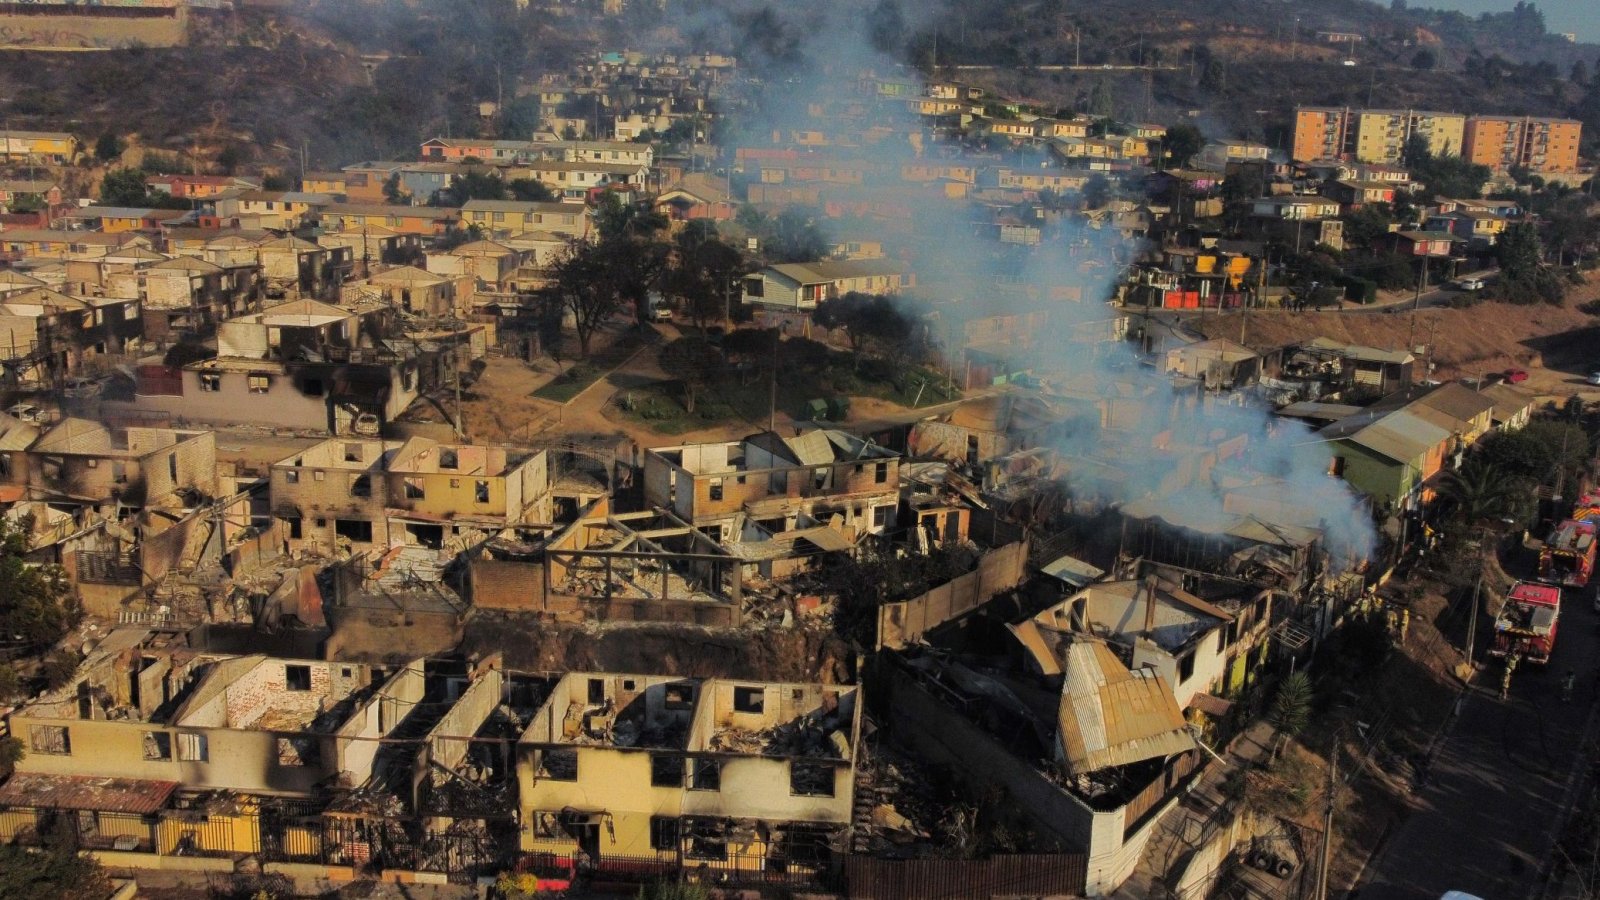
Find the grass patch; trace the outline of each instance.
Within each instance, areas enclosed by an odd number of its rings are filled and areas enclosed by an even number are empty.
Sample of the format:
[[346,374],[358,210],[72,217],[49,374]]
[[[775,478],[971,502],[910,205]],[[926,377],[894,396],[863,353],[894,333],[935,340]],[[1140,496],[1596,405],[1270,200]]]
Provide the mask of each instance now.
[[[941,374],[918,366],[897,372],[879,360],[863,360],[858,368],[848,353],[836,352],[803,365],[785,366],[780,370],[776,390],[777,412],[800,420],[809,419],[808,402],[833,397],[874,397],[905,406],[925,407],[960,398],[961,393]],[[766,428],[773,396],[769,378],[761,373],[729,374],[697,392],[695,412],[685,409],[683,387],[673,380],[620,393],[614,403],[619,416],[663,434],[677,434],[741,421],[756,429]]]
[[568,402],[604,375],[606,370],[588,363],[578,363],[573,365],[546,384],[532,392],[533,397],[559,403]]

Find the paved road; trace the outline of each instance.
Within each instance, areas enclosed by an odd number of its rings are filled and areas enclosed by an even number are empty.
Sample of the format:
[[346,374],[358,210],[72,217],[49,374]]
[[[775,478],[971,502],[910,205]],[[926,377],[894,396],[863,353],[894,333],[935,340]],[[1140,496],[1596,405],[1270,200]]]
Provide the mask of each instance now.
[[[1490,659],[1441,749],[1421,792],[1417,809],[1394,834],[1357,895],[1360,900],[1436,900],[1445,890],[1462,890],[1492,900],[1518,900],[1528,894],[1552,848],[1554,829],[1563,811],[1583,735],[1596,705],[1598,623],[1587,593],[1571,593],[1565,601],[1555,654],[1547,670],[1525,665],[1518,670],[1509,701],[1499,700],[1500,663]],[[1578,672],[1578,691],[1572,704],[1560,703],[1559,681],[1569,667]]]

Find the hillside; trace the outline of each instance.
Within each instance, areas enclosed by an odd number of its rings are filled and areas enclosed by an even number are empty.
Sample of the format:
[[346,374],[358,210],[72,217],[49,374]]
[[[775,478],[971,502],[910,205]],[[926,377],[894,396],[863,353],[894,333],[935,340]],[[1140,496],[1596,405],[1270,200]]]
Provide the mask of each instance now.
[[[1595,349],[1600,324],[1585,308],[1600,299],[1600,281],[1573,290],[1563,306],[1484,303],[1465,309],[1440,308],[1390,314],[1252,312],[1246,327],[1246,343],[1259,349],[1278,347],[1320,336],[1389,350],[1431,345],[1430,358],[1436,365],[1435,377],[1443,379],[1478,376],[1516,366],[1529,369],[1531,386],[1542,393],[1571,393],[1583,385],[1585,376],[1600,365]],[[1208,336],[1239,340],[1240,320],[1236,314],[1191,321],[1191,328]]]

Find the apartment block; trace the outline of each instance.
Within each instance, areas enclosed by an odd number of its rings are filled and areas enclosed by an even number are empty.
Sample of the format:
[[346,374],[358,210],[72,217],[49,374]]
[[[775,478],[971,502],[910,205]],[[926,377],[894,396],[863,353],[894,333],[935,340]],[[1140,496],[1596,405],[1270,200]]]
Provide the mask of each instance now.
[[830,685],[682,678],[626,674],[571,673],[561,679],[519,740],[517,754],[522,849],[566,856],[581,851],[596,861],[607,856],[653,857],[662,852],[680,854],[686,861],[733,862],[742,868],[788,871],[823,858],[829,845],[836,845],[851,823],[860,718],[859,688]]
[[1353,153],[1354,125],[1351,109],[1343,108],[1298,108],[1296,112],[1292,157],[1296,162],[1307,162],[1345,158]]
[[1463,155],[1469,162],[1485,165],[1499,173],[1518,166],[1536,173],[1560,174],[1578,172],[1578,157],[1582,126],[1579,121],[1567,119],[1520,117],[1476,116],[1467,121]]
[[1452,113],[1411,110],[1361,110],[1357,114],[1354,158],[1361,163],[1395,163],[1401,161],[1406,144],[1414,137],[1421,137],[1426,143],[1430,153],[1436,155],[1458,155],[1462,153],[1466,116]]
[[1296,110],[1292,157],[1299,162],[1353,158],[1363,163],[1386,164],[1400,161],[1406,142],[1414,136],[1420,136],[1427,142],[1430,152],[1438,155],[1462,153],[1466,116],[1454,113],[1430,111],[1304,107]]

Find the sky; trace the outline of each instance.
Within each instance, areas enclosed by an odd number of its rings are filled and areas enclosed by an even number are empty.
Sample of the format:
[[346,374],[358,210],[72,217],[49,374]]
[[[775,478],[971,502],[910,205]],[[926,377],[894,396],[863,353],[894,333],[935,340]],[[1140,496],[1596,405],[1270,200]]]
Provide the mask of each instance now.
[[[1537,5],[1544,14],[1548,29],[1553,32],[1575,32],[1580,40],[1600,43],[1600,0],[1537,0]],[[1515,0],[1416,0],[1411,6],[1458,10],[1474,15],[1484,12],[1498,12],[1510,10],[1515,4]]]

